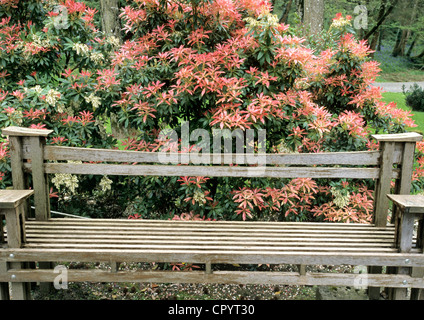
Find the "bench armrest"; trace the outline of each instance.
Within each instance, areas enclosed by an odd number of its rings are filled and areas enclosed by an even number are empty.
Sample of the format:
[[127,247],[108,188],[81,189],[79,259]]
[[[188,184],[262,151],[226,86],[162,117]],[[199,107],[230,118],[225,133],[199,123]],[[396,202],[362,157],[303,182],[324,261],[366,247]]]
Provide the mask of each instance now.
[[[25,207],[24,205],[27,200],[34,192],[33,190],[0,190],[0,215],[4,215],[6,219],[7,237],[7,243],[10,248],[18,248],[22,246],[26,239],[25,232]],[[1,239],[4,240],[3,231],[3,226],[1,225]]]
[[395,221],[396,233],[396,242],[399,248],[400,252],[410,252],[412,248],[412,243],[415,221],[418,221],[419,224],[417,236],[417,247],[423,250],[424,234],[423,228],[424,220],[424,196],[420,195],[388,195],[388,198],[393,201],[393,203],[398,210],[396,210],[396,217]]

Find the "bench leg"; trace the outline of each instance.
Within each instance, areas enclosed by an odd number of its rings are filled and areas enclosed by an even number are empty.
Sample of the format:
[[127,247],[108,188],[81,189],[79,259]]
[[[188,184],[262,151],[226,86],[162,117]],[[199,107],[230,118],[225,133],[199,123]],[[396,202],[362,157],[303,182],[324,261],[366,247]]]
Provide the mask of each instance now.
[[[424,300],[424,289],[412,288],[411,291],[411,300]],[[424,268],[412,268],[412,271],[411,276],[417,278],[423,278],[424,276]]]
[[[381,288],[377,287],[369,287],[368,290],[368,296],[370,300],[380,300],[381,297],[380,292]],[[381,274],[382,272],[382,267],[380,266],[372,266],[368,267],[368,273],[371,274]]]
[[[0,300],[9,300],[10,298],[9,291],[9,287],[8,282],[0,282]],[[1,262],[0,265],[0,273],[6,273],[7,271],[7,262]]]
[[[30,283],[24,282],[11,282],[11,299],[14,300],[31,300]],[[13,262],[15,263],[10,263],[10,265],[11,269],[15,269],[17,270],[22,269],[23,265],[23,263],[19,262]]]
[[[49,282],[42,282],[39,284],[40,288],[40,292],[44,294],[47,294],[53,290],[53,283]],[[39,262],[39,268],[42,269],[54,269],[53,263],[51,262]]]

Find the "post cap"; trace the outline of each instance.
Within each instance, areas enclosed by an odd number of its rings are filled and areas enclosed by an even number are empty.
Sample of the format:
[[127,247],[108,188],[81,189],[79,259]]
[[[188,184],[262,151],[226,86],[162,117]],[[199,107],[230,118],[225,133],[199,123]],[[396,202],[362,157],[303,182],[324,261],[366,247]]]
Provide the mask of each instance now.
[[52,134],[53,130],[43,129],[34,129],[22,127],[11,126],[6,128],[5,127],[2,131],[3,136],[4,135],[11,136],[36,136],[47,137],[51,132]]
[[421,134],[414,132],[406,132],[408,133],[392,134],[378,134],[372,135],[373,138],[380,142],[415,142],[420,141],[424,138]]

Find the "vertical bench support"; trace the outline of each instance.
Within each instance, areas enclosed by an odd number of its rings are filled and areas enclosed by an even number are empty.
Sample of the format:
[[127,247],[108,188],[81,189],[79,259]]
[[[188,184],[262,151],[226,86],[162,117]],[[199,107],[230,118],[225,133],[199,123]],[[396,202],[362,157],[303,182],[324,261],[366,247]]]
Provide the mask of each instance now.
[[[9,136],[12,165],[12,176],[14,189],[25,189],[24,168],[24,159],[31,159],[32,173],[32,180],[34,192],[35,216],[36,220],[40,220],[44,221],[50,218],[50,204],[48,182],[48,178],[44,170],[44,149],[46,137],[54,131],[50,130],[32,129],[17,127],[9,127],[2,130],[3,134]],[[51,289],[51,284],[40,283],[41,291],[47,291]],[[53,266],[48,262],[39,263],[40,268],[45,268],[49,269]],[[26,214],[30,211],[28,208]],[[26,156],[24,152],[26,150]]]
[[[413,245],[413,235],[415,222],[418,221],[417,243],[416,245],[424,255],[424,248],[423,244],[424,238],[423,230],[424,218],[424,196],[416,195],[388,195],[388,199],[392,200],[394,205],[399,210],[396,210],[397,217],[396,222],[396,242],[399,252],[406,253],[411,252]],[[413,277],[422,277],[422,268],[413,269],[409,267],[398,267],[396,273],[410,275]],[[393,299],[399,300],[403,300],[407,298],[407,290],[402,288],[397,288],[392,291]],[[411,299],[419,299],[423,290],[412,289]]]
[[[0,282],[0,300],[9,300],[9,288],[8,283],[2,282]],[[2,247],[6,247],[6,241],[3,230],[4,228],[3,222],[4,218],[0,213],[0,250]],[[8,272],[7,271],[7,267],[8,263],[6,262],[0,262],[0,274]]]
[[35,216],[37,220],[47,220],[50,216],[49,194],[47,177],[44,171],[44,147],[46,138],[53,130],[48,130],[32,129],[17,127],[9,127],[2,130],[2,134],[9,136],[11,154],[12,174],[14,189],[19,190],[25,189],[25,184],[23,163],[24,159],[24,148],[29,147],[29,156],[25,157],[31,159],[34,195],[35,209]]
[[[395,184],[394,194],[409,194],[411,190],[411,185],[413,169],[415,148],[416,142],[422,140],[422,135],[412,132],[410,133],[373,135],[372,137],[378,141],[380,145],[380,174],[376,186],[374,196],[374,207],[373,222],[376,227],[386,227],[388,220],[389,200],[386,195],[391,193],[392,174],[395,163],[399,163],[400,175]],[[370,299],[376,300],[380,298],[380,288],[374,287],[369,289],[369,295]],[[369,273],[377,274],[382,272],[382,267],[377,266],[369,268]],[[392,223],[394,223],[394,218],[395,214],[392,215]],[[399,151],[402,153],[398,157]]]
[[[392,174],[395,163],[399,163],[400,175],[395,184],[395,194],[410,194],[413,169],[415,144],[422,139],[422,135],[412,132],[408,133],[384,135],[386,134],[371,136],[379,142],[381,155],[380,160],[380,174],[376,186],[374,197],[374,219],[373,223],[378,227],[386,227],[387,223],[389,204],[389,200],[386,195],[391,193]],[[400,150],[400,158],[398,155]]]
[[[25,208],[27,200],[34,192],[33,190],[0,190],[0,214],[5,216],[7,232],[7,246],[10,248],[21,248],[26,239],[25,234]],[[12,299],[17,300],[27,300],[31,298],[30,289],[30,284],[23,282],[16,282],[12,280],[11,285]],[[1,299],[9,299],[7,284],[3,283],[0,289]],[[20,262],[10,262],[10,268],[15,269],[21,269],[24,265]],[[4,263],[0,267],[0,273],[6,273],[9,266]]]

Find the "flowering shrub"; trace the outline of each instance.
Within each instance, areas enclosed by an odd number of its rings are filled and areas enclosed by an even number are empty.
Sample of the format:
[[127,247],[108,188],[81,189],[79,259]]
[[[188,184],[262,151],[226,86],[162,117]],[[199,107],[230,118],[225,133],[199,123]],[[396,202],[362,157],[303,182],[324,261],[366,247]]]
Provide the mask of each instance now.
[[[339,14],[326,34],[326,42],[319,49],[298,34],[296,28],[278,23],[268,1],[234,0],[161,1],[143,0],[128,1],[120,14],[124,36],[123,43],[100,32],[94,22],[96,11],[75,0],[53,0],[31,1],[8,0],[0,3],[0,81],[1,127],[14,125],[55,130],[48,142],[55,145],[110,148],[117,148],[117,139],[105,130],[111,116],[116,117],[118,125],[130,134],[120,142],[125,149],[155,152],[164,144],[159,138],[160,129],[172,128],[179,132],[183,121],[190,121],[190,132],[199,129],[266,129],[267,152],[301,153],[308,152],[371,150],[377,147],[370,139],[370,133],[398,133],[414,126],[409,113],[382,102],[379,89],[369,87],[379,72],[377,63],[369,59],[369,48],[365,42],[356,40],[348,17]],[[186,213],[202,219],[232,219],[299,220],[322,219],[337,221],[369,222],[372,207],[372,182],[342,181],[329,186],[328,181],[300,179],[295,180],[188,177],[90,177],[80,178],[58,176],[52,180],[56,194],[72,191],[82,194],[113,199],[118,207],[132,207],[131,218],[159,217],[168,219]],[[2,140],[0,147],[0,179],[3,187],[10,184],[7,140]],[[420,164],[414,175],[414,188],[421,188],[423,170]],[[62,18],[58,5],[67,10],[67,19]],[[60,197],[54,200],[56,205],[60,204]]]

